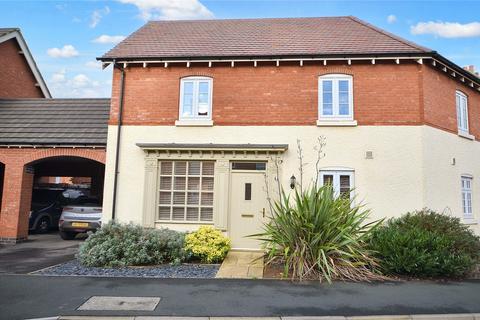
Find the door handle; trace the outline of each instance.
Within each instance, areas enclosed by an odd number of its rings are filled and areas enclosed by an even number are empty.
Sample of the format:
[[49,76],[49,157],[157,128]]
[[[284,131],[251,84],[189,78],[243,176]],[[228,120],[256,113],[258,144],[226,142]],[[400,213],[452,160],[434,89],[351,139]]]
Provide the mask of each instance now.
[[262,209],[263,218],[265,218],[265,208]]

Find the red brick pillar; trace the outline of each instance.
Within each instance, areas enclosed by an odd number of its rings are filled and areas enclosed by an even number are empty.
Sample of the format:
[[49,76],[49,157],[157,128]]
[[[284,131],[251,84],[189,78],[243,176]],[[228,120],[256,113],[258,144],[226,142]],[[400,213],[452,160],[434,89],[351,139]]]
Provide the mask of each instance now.
[[28,236],[28,223],[32,192],[33,182],[33,168],[29,166],[24,166],[23,164],[7,163],[5,166],[5,170],[3,194],[2,205],[0,215],[0,242],[11,242],[15,243],[21,241],[26,240]]

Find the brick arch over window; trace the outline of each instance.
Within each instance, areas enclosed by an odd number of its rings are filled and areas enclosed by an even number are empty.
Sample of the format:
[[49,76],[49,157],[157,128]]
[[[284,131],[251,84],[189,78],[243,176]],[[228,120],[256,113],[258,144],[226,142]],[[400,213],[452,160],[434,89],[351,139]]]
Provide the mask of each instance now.
[[24,159],[23,164],[30,164],[35,161],[47,158],[65,156],[76,157],[88,159],[99,162],[100,163],[105,164],[106,155],[105,150],[101,149],[94,150],[90,149],[70,149],[39,149],[34,152],[30,152]]

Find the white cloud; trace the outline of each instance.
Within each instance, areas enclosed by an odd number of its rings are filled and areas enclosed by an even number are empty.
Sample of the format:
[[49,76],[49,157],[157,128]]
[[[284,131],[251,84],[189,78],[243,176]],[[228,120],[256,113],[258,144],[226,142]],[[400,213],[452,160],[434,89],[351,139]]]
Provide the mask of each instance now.
[[107,81],[92,80],[90,77],[82,73],[77,74],[73,77],[69,77],[65,69],[62,69],[52,75],[49,87],[51,88],[54,96],[57,97],[88,98],[103,97],[109,97],[111,93],[111,82]]
[[135,5],[139,9],[141,18],[145,20],[167,20],[190,19],[206,19],[214,17],[213,13],[209,10],[198,0],[116,0],[122,3],[131,4]]
[[397,21],[397,17],[395,15],[391,14],[387,16],[387,22],[391,24],[395,23]]
[[51,80],[54,83],[62,83],[66,81],[66,75],[65,77],[66,71],[66,69],[62,69],[52,75]]
[[90,28],[95,28],[104,16],[109,14],[110,12],[110,8],[107,6],[106,6],[102,9],[98,9],[93,11],[90,18],[90,25],[89,23]]
[[92,40],[92,42],[96,43],[107,44],[116,44],[120,42],[125,39],[125,36],[119,35],[113,35],[115,36],[107,35],[102,35]]
[[442,22],[440,21],[436,22],[431,21],[427,22],[420,22],[413,26],[412,26],[410,30],[412,34],[416,35],[425,34],[431,34],[439,37],[448,38],[475,37],[480,37],[480,22],[473,22],[464,24],[453,22]]
[[97,69],[101,69],[102,67],[102,63],[99,61],[89,61],[85,63],[85,66],[89,68]]
[[74,57],[79,55],[79,52],[71,45],[65,45],[61,48],[51,48],[47,50],[47,54],[52,57],[57,58],[67,58]]

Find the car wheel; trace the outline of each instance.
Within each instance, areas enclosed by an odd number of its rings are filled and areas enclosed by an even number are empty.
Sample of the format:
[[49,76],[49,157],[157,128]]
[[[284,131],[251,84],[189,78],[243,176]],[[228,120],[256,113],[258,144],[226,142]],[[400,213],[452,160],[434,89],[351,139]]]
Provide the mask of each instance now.
[[38,233],[47,233],[50,229],[50,220],[48,217],[44,216],[45,217],[40,218],[38,222],[37,223],[35,230]]
[[75,237],[77,233],[73,232],[69,232],[61,231],[59,233],[61,238],[64,240],[73,240]]

